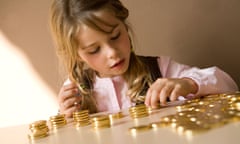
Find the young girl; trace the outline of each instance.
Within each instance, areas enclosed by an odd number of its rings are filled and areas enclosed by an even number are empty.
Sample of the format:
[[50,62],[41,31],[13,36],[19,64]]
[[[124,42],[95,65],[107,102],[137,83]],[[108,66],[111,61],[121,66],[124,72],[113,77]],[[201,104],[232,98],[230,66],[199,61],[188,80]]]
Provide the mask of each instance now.
[[216,67],[201,69],[177,63],[168,57],[149,57],[139,56],[135,54],[133,48],[130,28],[126,21],[129,13],[119,0],[54,0],[51,9],[51,25],[54,37],[56,41],[59,55],[64,61],[68,74],[69,78],[62,87],[58,95],[60,108],[60,113],[66,114],[67,117],[71,117],[74,111],[82,109],[88,109],[92,113],[104,111],[116,111],[130,107],[139,103],[144,103],[148,106],[155,107],[160,103],[164,104],[167,101],[173,101],[178,100],[180,96],[187,99],[194,98],[210,94],[233,92],[238,90],[237,86],[230,76]]

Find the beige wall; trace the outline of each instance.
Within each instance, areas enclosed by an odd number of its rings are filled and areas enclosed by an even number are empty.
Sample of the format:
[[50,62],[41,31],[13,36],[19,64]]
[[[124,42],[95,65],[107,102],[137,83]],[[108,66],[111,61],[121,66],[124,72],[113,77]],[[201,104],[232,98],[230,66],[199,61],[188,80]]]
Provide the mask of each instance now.
[[[130,10],[130,21],[136,34],[137,48],[138,53],[146,55],[169,55],[179,62],[200,67],[212,66],[214,65],[218,66],[230,74],[240,84],[240,63],[238,59],[240,48],[240,8],[240,1],[236,0],[213,0],[209,1],[195,0],[174,0],[170,1],[166,0],[122,0]],[[16,108],[12,106],[11,102],[17,98],[25,96],[23,100],[26,102],[22,104],[17,103],[17,107],[21,109],[21,106],[26,105],[29,100],[27,95],[31,97],[35,96],[35,102],[29,107],[33,110],[37,111],[41,111],[36,108],[42,106],[43,97],[51,97],[51,102],[45,103],[45,107],[51,106],[53,102],[56,109],[56,97],[61,81],[58,70],[58,64],[48,26],[48,11],[50,4],[50,0],[32,1],[28,0],[24,1],[20,0],[0,0],[0,41],[2,45],[0,49],[1,54],[4,50],[9,52],[13,57],[5,57],[4,62],[1,63],[1,71],[5,71],[6,75],[1,72],[0,81],[1,79],[0,91],[13,91],[20,87],[22,91],[14,93],[1,94],[0,109],[1,113],[9,113],[2,105],[3,102],[10,110]],[[18,55],[13,52],[16,51],[22,55],[23,59],[16,60],[15,64],[18,63],[24,64],[19,67],[15,66],[12,58]],[[25,112],[27,108],[22,110],[25,115],[29,115],[32,119],[26,117],[26,121],[22,120],[21,122],[26,122],[38,117]],[[25,92],[29,89],[33,89],[30,95]],[[30,79],[33,84],[28,83],[23,79]],[[26,66],[30,69],[19,73],[22,69],[26,70]],[[10,97],[13,98],[6,101],[3,100]],[[27,73],[34,73],[34,77]],[[7,87],[5,83],[11,83]],[[47,115],[50,113],[44,113],[42,115]],[[0,57],[2,62],[4,57]],[[40,96],[39,92],[42,92]]]
[[221,68],[230,74],[238,83],[240,86],[240,62],[238,59],[240,51],[240,0],[212,0],[208,1],[196,0],[149,0],[123,0],[130,9],[130,19],[136,33],[139,47],[138,52],[147,55],[169,55],[178,61],[187,64],[202,67],[212,66],[215,65]]
[[0,114],[1,112],[0,121],[0,126],[12,125],[24,123],[28,123],[34,120],[43,119],[48,119],[48,116],[58,113],[57,112],[58,107],[56,99],[56,95],[58,88],[58,84],[60,80],[58,76],[57,61],[48,26],[48,12],[50,1],[48,0],[0,0],[0,68],[1,66],[0,75]]

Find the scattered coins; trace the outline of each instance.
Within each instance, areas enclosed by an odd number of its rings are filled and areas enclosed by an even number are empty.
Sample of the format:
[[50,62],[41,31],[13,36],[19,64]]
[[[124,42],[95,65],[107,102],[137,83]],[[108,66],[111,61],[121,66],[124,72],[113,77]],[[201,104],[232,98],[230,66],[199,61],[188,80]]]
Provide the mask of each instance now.
[[129,108],[129,112],[130,116],[134,119],[145,117],[149,115],[149,111],[148,107],[145,107],[147,106],[143,104],[141,105],[137,105]]
[[149,123],[152,128],[172,127],[175,131],[179,133],[179,134],[192,135],[208,131],[208,130],[219,127],[231,122],[240,121],[240,113],[239,111],[240,107],[240,103],[239,101],[240,97],[240,93],[235,93],[237,94],[224,94],[205,96],[207,97],[192,100],[188,100],[185,104],[180,106],[176,106],[176,114],[166,116],[161,118],[160,121]]
[[89,111],[87,110],[81,110],[83,111],[78,111],[73,113],[73,119],[75,123],[75,126],[78,127],[86,126],[90,124]]
[[172,125],[174,125],[174,124],[176,121],[176,119],[174,115],[171,115],[163,117],[160,119],[160,121],[150,123],[150,126],[153,128],[157,128],[162,127],[160,128],[164,127],[168,127]]
[[65,115],[63,114],[57,114],[59,115],[51,116],[49,120],[52,130],[53,129],[57,129],[66,125],[67,123],[66,118],[65,120]]
[[47,121],[45,120],[38,120],[40,121],[36,121],[30,124],[29,126],[30,134],[28,134],[28,138],[31,140],[34,140],[48,136],[49,129],[47,125]]

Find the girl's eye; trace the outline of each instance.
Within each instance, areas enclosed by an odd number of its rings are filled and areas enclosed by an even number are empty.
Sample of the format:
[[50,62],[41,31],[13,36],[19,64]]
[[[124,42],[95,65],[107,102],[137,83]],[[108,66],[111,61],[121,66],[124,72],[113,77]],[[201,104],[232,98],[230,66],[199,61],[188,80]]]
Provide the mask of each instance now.
[[119,32],[116,36],[112,37],[111,36],[111,40],[115,40],[119,38],[121,33]]
[[87,53],[92,54],[93,54],[97,53],[100,49],[100,47],[96,47],[98,48],[95,48]]

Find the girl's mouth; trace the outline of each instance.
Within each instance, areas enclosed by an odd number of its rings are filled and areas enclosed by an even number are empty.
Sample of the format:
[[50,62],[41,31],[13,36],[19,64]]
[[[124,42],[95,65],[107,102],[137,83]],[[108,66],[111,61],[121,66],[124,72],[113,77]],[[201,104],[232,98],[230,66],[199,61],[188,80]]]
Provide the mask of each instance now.
[[124,60],[125,59],[121,60],[112,66],[110,67],[112,68],[116,68],[120,67],[124,64]]

